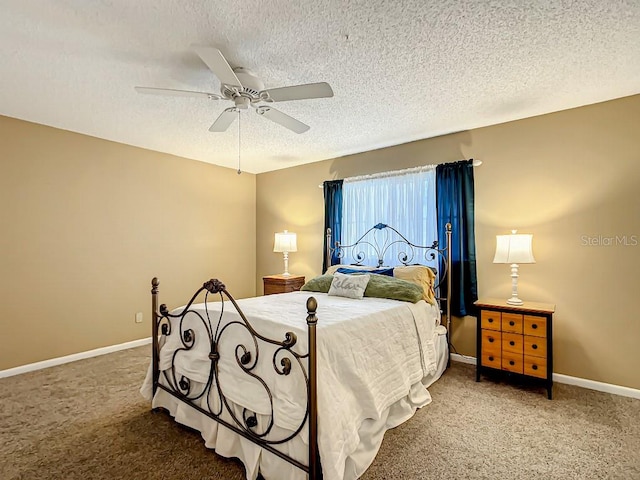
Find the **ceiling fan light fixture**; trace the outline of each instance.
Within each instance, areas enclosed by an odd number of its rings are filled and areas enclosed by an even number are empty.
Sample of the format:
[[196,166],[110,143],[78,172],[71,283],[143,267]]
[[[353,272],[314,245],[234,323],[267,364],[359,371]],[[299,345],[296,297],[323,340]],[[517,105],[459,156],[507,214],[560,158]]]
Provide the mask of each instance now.
[[235,106],[239,109],[248,109],[251,99],[247,97],[243,96],[239,96],[234,98]]

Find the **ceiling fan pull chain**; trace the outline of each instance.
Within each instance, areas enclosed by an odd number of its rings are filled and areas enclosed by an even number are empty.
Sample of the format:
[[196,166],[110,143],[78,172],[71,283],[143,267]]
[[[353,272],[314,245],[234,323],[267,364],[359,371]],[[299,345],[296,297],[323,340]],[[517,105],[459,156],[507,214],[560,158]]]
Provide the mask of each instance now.
[[242,173],[240,163],[240,150],[241,140],[240,142],[241,126],[240,127],[241,120],[240,109],[238,109],[238,167],[237,174],[239,175]]

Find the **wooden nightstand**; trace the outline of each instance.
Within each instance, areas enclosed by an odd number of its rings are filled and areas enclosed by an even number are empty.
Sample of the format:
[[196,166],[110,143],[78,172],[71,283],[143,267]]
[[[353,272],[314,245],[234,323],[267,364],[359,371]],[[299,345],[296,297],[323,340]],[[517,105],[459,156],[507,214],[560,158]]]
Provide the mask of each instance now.
[[305,276],[291,275],[287,276],[281,275],[270,275],[263,278],[264,295],[276,294],[279,293],[285,293],[299,290],[305,283]]
[[477,321],[477,358],[476,381],[480,381],[481,372],[500,371],[538,381],[543,380],[547,390],[548,398],[552,399],[553,373],[552,318],[556,305],[530,302],[525,302],[520,306],[510,305],[505,300],[491,299],[481,299],[475,302],[479,309]]

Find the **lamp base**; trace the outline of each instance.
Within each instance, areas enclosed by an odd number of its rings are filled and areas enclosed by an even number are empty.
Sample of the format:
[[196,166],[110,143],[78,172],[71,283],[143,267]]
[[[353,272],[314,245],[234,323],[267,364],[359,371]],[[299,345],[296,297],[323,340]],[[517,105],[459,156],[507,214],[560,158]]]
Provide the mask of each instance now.
[[512,293],[511,298],[507,300],[507,304],[512,305],[521,306],[524,302],[518,298],[518,290],[517,286],[518,282],[518,264],[511,264]]
[[290,276],[290,274],[288,270],[288,252],[283,252],[284,262],[284,274],[283,272],[282,276]]

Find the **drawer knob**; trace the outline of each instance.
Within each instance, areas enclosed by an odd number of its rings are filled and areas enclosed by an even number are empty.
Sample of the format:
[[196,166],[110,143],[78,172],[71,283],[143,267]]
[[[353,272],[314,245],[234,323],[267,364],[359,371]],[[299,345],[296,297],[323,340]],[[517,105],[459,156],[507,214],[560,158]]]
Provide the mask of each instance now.
[[510,321],[509,324],[510,326],[514,326],[515,324],[515,322],[514,321]]
[[533,344],[532,347],[532,349],[536,350],[538,348],[537,344]]
[[510,360],[509,363],[511,366],[515,365],[515,362],[512,360]]
[[489,356],[489,361],[494,361],[494,357],[493,356]]
[[494,319],[493,318],[489,318],[488,321],[489,323],[493,323]]
[[539,369],[538,368],[538,366],[534,364],[533,366],[532,364],[532,369],[535,370]]
[[490,343],[493,343],[494,342],[494,338],[493,337],[489,337],[488,339]]
[[538,327],[538,325],[534,323],[533,325],[532,323],[532,329],[537,329]]
[[514,346],[515,344],[515,342],[513,341],[511,341],[509,342],[511,346]]

